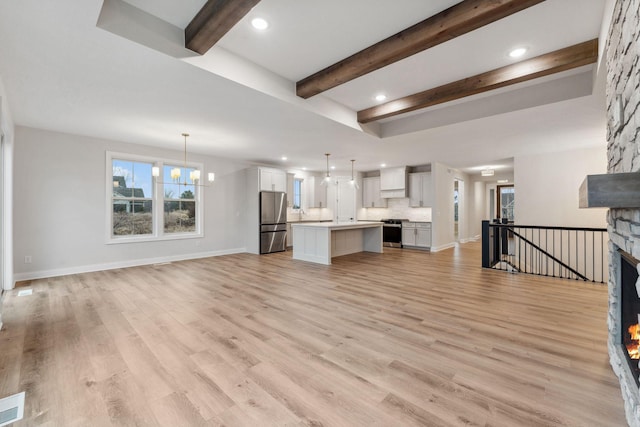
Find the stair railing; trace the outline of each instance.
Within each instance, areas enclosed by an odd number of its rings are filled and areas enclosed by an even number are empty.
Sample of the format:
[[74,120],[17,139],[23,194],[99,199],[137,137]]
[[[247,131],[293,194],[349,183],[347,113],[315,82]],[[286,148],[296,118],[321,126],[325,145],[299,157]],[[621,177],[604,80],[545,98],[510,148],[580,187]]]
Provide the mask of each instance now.
[[608,279],[608,241],[607,230],[603,228],[590,228],[543,226],[528,226],[509,224],[482,222],[482,266],[486,268],[587,281],[605,283]]

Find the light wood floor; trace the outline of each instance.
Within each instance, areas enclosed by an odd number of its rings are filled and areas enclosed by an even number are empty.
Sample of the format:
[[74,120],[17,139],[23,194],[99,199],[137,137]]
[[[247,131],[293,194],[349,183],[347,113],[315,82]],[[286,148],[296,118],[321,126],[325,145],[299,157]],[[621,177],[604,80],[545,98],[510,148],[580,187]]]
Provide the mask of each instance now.
[[[331,267],[291,260],[291,252],[261,256],[243,254],[170,264],[99,272],[33,281],[7,294],[3,314],[5,325],[0,334],[0,397],[26,390],[25,420],[15,425],[56,426],[151,425],[182,426],[268,426],[272,425],[315,426],[548,426],[621,426],[625,424],[619,385],[609,365],[606,349],[607,290],[604,286],[480,269],[480,244],[472,243],[436,254],[387,248],[384,254],[356,254],[335,259]],[[17,290],[32,287],[33,296],[17,297]]]

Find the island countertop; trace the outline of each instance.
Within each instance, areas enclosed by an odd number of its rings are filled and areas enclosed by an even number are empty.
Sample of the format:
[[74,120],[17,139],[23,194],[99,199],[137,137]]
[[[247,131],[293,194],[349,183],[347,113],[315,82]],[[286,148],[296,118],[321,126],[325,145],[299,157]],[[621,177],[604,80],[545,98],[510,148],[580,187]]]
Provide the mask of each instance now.
[[352,222],[292,222],[291,225],[293,227],[302,227],[323,228],[332,230],[345,229],[352,229],[363,228],[378,227],[383,225],[383,222],[373,221],[356,221]]
[[363,251],[382,253],[383,223],[376,221],[355,221],[351,222],[328,222],[292,223],[291,227],[293,234],[293,259],[331,265],[331,258]]

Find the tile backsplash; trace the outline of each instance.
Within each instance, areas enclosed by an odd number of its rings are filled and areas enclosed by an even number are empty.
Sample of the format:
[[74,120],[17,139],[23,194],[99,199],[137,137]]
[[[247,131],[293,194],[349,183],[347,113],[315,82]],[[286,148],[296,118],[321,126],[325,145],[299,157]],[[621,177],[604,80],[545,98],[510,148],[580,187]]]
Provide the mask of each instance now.
[[363,208],[359,209],[357,214],[359,220],[378,220],[386,218],[403,219],[408,219],[414,221],[432,222],[432,208],[417,208],[409,207],[409,198],[394,198],[392,199],[388,199],[388,208]]
[[333,220],[333,210],[326,208],[310,208],[300,211],[289,208],[287,210],[287,221],[310,221]]
[[[388,208],[362,208],[357,210],[357,220],[378,220],[387,218],[402,219],[408,219],[413,221],[432,222],[432,208],[415,208],[409,207],[409,198],[394,198],[388,200]],[[288,207],[287,212],[287,221],[299,221],[301,220],[308,221],[333,220],[333,210],[326,208],[309,208],[302,211],[294,210]]]

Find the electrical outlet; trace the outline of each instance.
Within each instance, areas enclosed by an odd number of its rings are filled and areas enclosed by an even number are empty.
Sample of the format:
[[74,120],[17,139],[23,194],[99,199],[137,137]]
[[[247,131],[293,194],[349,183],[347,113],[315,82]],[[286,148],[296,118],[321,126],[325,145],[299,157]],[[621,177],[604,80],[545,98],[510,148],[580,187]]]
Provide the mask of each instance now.
[[25,264],[31,264],[32,262],[32,256],[28,255],[29,256],[25,256],[24,261]]

